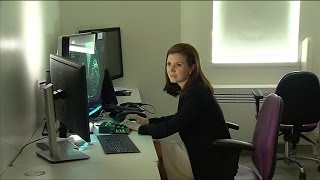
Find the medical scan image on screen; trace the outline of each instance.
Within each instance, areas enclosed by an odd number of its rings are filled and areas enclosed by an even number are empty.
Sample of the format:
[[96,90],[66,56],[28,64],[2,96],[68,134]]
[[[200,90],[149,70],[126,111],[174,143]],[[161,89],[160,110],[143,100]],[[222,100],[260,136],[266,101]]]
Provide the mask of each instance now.
[[[87,89],[88,97],[89,100],[98,101],[100,98],[101,90],[103,81],[104,73],[104,65],[103,56],[102,52],[104,52],[104,46],[99,46],[101,47],[96,47],[95,54],[84,53],[80,52],[70,51],[70,60],[78,64],[84,64],[86,67]],[[89,43],[84,44],[89,47],[93,45]]]

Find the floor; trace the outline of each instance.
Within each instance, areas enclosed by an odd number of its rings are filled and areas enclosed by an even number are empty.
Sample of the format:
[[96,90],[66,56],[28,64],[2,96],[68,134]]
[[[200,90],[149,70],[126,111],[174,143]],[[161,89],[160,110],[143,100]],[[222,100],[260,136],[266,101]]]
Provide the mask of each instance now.
[[[172,154],[172,151],[170,151],[172,156],[169,163],[173,163],[174,165],[169,167],[174,169],[173,170],[167,171],[161,168],[162,164],[160,162],[160,171],[162,180],[173,179],[173,180],[178,179],[187,179],[184,177],[192,177],[185,174],[189,174],[184,171],[186,166],[181,165],[179,162],[182,162],[180,155],[178,159],[177,154],[181,154],[181,152]],[[299,168],[293,164],[288,164],[290,165],[285,164],[283,160],[278,160],[277,163],[275,173],[272,180],[299,180]],[[320,180],[320,172],[318,172],[318,168],[319,164],[314,161],[307,160],[303,160],[299,159],[298,162],[304,166],[304,170],[306,174],[306,180]],[[251,152],[247,151],[242,151],[240,157],[239,164],[255,169],[253,164],[251,160]],[[315,157],[314,153],[315,154],[310,146],[306,146],[300,145],[294,152],[298,155],[311,157]],[[284,149],[285,149],[283,144],[279,144],[277,149],[278,153],[283,154]],[[161,143],[161,149],[167,151],[169,146],[164,146]],[[239,177],[235,179],[248,180],[244,177]],[[177,149],[173,150],[177,152]],[[169,153],[165,151],[168,155]],[[183,169],[179,169],[183,167]],[[191,172],[191,167],[190,170]],[[191,179],[193,178],[188,178]]]
[[[277,161],[277,162],[275,174],[273,178],[273,180],[299,180],[299,170],[296,166],[292,164],[286,165],[283,160],[282,160]],[[304,167],[304,168],[306,175],[306,180],[320,180],[320,172],[318,172],[318,164],[313,161],[303,160],[298,160]],[[240,164],[243,165],[250,167],[254,167],[252,163],[251,158],[249,155],[244,155],[240,157]]]

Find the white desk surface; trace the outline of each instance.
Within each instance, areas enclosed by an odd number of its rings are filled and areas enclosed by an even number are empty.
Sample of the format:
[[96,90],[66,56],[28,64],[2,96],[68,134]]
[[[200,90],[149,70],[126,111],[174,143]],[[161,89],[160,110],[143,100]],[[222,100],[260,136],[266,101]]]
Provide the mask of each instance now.
[[[111,180],[119,179],[123,179],[127,180],[130,179],[141,180],[146,179],[150,180],[155,179],[161,180],[156,163],[147,162],[136,160],[138,161],[132,161],[128,160],[127,162],[123,163],[106,162],[102,163],[87,163],[79,164],[75,165],[71,163],[69,164],[55,164],[51,165],[29,166],[9,166],[1,177],[2,180],[11,179],[17,180],[22,179],[81,179],[113,179]],[[35,172],[46,172],[42,175],[38,176],[27,176],[24,174],[29,173]],[[78,162],[83,162],[87,160],[82,160]]]
[[118,104],[124,103],[127,102],[142,102],[141,99],[141,97],[138,89],[136,88],[129,88],[132,89],[132,92],[130,96],[117,96]]
[[[1,177],[1,179],[160,179],[160,177],[157,166],[158,159],[151,136],[140,135],[136,132],[131,132],[129,135],[130,139],[133,141],[140,151],[140,153],[107,154],[104,153],[96,136],[96,129],[95,133],[91,135],[91,140],[90,145],[81,151],[91,157],[85,160],[72,161],[52,164],[36,155],[36,152],[41,150],[36,145],[36,143],[33,143],[25,147],[25,148],[9,168],[7,168]],[[128,102],[141,102],[140,95],[138,89],[133,89],[131,96],[125,96],[117,97],[119,102],[119,103]],[[40,176],[26,176],[23,174],[35,170],[45,171],[46,173]],[[44,123],[43,123],[34,134],[30,141],[40,138]],[[47,138],[38,142],[48,142]]]
[[[91,141],[89,146],[84,148],[81,152],[82,152],[90,156],[90,159],[81,161],[77,161],[63,162],[63,164],[67,164],[71,163],[75,165],[79,164],[88,163],[102,163],[107,162],[130,161],[142,161],[157,162],[158,160],[157,156],[151,136],[140,135],[136,132],[132,131],[129,135],[130,138],[134,143],[140,151],[140,153],[134,153],[112,154],[106,154],[104,153],[98,140],[97,139],[96,135],[91,134]],[[25,148],[18,157],[13,163],[14,166],[20,165],[45,165],[49,163],[40,157],[36,155],[36,152],[41,150],[36,146],[36,143],[32,143]],[[41,132],[43,126],[40,126],[38,132],[42,133]],[[48,142],[48,139],[45,139],[38,142]],[[36,137],[31,139],[37,139]]]

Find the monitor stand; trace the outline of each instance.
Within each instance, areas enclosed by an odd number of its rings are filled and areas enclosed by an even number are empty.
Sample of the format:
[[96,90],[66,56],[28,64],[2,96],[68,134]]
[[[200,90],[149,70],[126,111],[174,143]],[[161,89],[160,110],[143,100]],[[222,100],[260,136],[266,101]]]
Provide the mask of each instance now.
[[90,157],[76,149],[72,148],[68,148],[62,147],[65,145],[59,145],[65,143],[57,143],[56,137],[55,126],[55,113],[54,106],[53,89],[53,85],[49,83],[44,88],[44,96],[45,102],[46,114],[48,121],[47,123],[48,127],[49,149],[50,150],[45,150],[36,152],[36,154],[50,162],[55,163],[67,161],[78,160],[88,159]]
[[50,150],[42,151],[35,152],[38,153],[36,154],[43,158],[52,163],[64,162],[66,161],[81,160],[88,159],[89,157],[89,156],[75,149],[62,149],[64,150],[59,150],[55,156],[52,156]]
[[[76,145],[67,140],[62,140],[64,141],[57,141],[57,144],[58,148],[67,149],[78,149],[80,148]],[[47,142],[43,142],[39,143],[36,143],[36,146],[42,150],[44,151],[46,150],[50,150],[49,147],[49,143]]]

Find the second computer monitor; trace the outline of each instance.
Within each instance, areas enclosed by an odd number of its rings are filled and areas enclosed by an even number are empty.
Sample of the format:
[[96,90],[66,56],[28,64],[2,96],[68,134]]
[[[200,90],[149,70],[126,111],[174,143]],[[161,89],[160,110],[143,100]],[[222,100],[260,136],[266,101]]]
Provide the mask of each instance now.
[[106,51],[105,50],[106,43],[105,38],[105,33],[101,32],[91,32],[87,33],[66,35],[59,37],[58,51],[58,55],[59,55],[71,61],[80,65],[85,65],[86,69],[87,85],[88,100],[89,116],[93,116],[99,113],[101,108],[101,92],[103,81],[105,65],[104,66],[105,59],[104,61]]
[[111,28],[90,29],[84,30],[80,30],[79,33],[94,32],[104,32],[106,36],[105,41],[106,42],[105,47],[105,52],[106,50],[104,61],[105,59],[105,69],[109,69],[110,75],[112,80],[124,77],[123,68],[122,51],[120,27],[113,27]]

